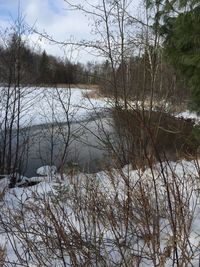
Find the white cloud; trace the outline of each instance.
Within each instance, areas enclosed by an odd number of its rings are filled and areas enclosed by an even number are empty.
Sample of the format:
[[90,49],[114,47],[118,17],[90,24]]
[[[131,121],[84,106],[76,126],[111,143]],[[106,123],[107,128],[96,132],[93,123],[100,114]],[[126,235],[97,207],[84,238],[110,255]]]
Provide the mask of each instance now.
[[[46,0],[40,1],[42,0],[28,0],[30,1],[23,0],[22,3],[23,13],[25,14],[27,23],[32,26],[36,21],[36,27],[39,32],[43,32],[44,31],[51,36],[56,40],[60,41],[64,41],[68,39],[73,36],[77,39],[89,38],[90,34],[90,29],[88,25],[88,21],[82,14],[74,12],[70,12],[65,9],[66,3],[62,0],[57,0],[55,6],[55,1],[53,2]],[[54,54],[62,56],[63,49],[60,50],[59,46],[51,45],[47,40],[41,40],[39,43],[43,48],[47,50],[48,53]],[[33,39],[36,40],[39,38],[34,35]]]
[[[39,33],[44,31],[51,36],[56,40],[61,41],[67,40],[72,36],[77,40],[83,39],[87,40],[95,37],[91,35],[91,30],[88,18],[79,12],[71,11],[67,10],[67,3],[63,0],[21,0],[20,2],[22,14],[25,15],[25,20],[27,24],[31,26],[35,25]],[[18,0],[0,0],[0,25],[5,28],[8,24],[9,14],[10,13],[15,17],[17,16],[18,4]],[[51,45],[48,41],[43,39],[39,40],[38,36],[34,35],[30,38],[39,45],[49,53],[60,56],[64,55],[62,49],[55,45]],[[81,61],[91,60],[93,58],[88,53],[76,51],[75,58],[79,55]],[[81,1],[77,0],[69,1],[75,3],[80,3]],[[95,4],[99,0],[94,0],[89,3]],[[68,58],[71,57],[69,53],[68,54]],[[138,0],[134,1],[135,5]]]
[[[88,20],[82,14],[75,12],[69,12],[66,8],[66,3],[62,0],[20,0],[20,8],[25,18],[26,23],[30,26],[35,26],[39,32],[45,32],[51,36],[56,40],[60,41],[64,41],[68,39],[72,36],[78,40],[83,39],[88,39],[90,36],[90,29],[88,25]],[[9,27],[12,22],[13,24],[12,18],[17,17],[18,7],[18,1],[14,0],[0,0],[0,28],[4,28]],[[35,42],[49,53],[62,57],[64,54],[63,52],[64,48],[60,49],[60,46],[52,45],[47,41],[43,39],[39,41],[39,36],[35,35],[31,35],[31,39]],[[82,57],[82,61],[85,61],[89,58],[84,53]],[[75,59],[77,56],[77,51],[75,54]],[[68,58],[72,54],[68,54]]]

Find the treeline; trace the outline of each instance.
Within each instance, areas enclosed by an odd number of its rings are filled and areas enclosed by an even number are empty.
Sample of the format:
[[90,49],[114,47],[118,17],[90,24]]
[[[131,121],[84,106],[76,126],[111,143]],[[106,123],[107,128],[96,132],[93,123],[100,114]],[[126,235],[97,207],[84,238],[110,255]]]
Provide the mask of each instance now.
[[[150,99],[152,94],[152,69],[149,54],[145,53],[138,56],[131,56],[118,65],[114,70],[108,60],[97,67],[96,64],[97,77],[96,81],[100,86],[101,91],[103,94],[113,96],[120,99],[126,100],[130,99],[135,100],[141,100]],[[156,57],[156,73],[154,76],[154,83],[153,94],[154,100],[164,100],[168,99],[169,102],[179,104],[183,104],[187,102],[190,95],[190,91],[183,76],[164,58],[160,51]]]
[[160,49],[156,53],[151,46],[139,55],[135,56],[130,55],[121,62],[116,62],[115,67],[107,60],[101,63],[88,62],[87,64],[73,63],[68,60],[62,60],[57,57],[47,54],[45,51],[41,52],[36,51],[25,42],[16,34],[12,34],[6,43],[0,47],[0,84],[16,85],[19,83],[25,85],[38,85],[73,84],[98,84],[103,94],[114,96],[117,100],[118,98],[129,99],[142,99],[150,97],[152,93],[152,73],[151,58],[155,57],[156,61],[155,65],[156,71],[156,75],[154,75],[154,97],[160,99],[166,97],[177,104],[177,100],[182,102],[188,99],[189,91],[183,78],[164,58]]
[[20,81],[20,84],[43,85],[65,84],[88,83],[95,83],[94,75],[90,74],[91,68],[91,62],[85,65],[80,63],[73,63],[68,60],[63,60],[57,57],[47,54],[45,50],[42,52],[36,51],[32,48],[25,42],[16,34],[12,34],[8,41],[4,42],[0,47],[0,84],[16,84],[16,81]]

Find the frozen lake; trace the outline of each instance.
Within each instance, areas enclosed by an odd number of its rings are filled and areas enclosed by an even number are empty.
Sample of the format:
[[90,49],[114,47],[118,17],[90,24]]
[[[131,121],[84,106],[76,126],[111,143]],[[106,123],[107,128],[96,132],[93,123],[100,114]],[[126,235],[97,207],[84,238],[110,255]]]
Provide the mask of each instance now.
[[[107,107],[106,99],[89,99],[85,97],[90,90],[86,89],[75,88],[71,89],[64,88],[36,87],[22,87],[17,93],[20,97],[20,112],[19,116],[20,118],[19,122],[20,128],[43,124],[54,123],[60,123],[68,121],[79,121],[86,118],[90,116],[91,113],[98,112],[102,110]],[[0,87],[0,92],[1,96],[0,101],[0,123],[4,123],[5,115],[8,119],[8,121],[12,119],[13,113],[14,115],[13,127],[16,127],[17,123],[18,105],[18,97],[16,97],[15,90],[14,88],[6,88]],[[8,114],[6,115],[6,106],[8,102],[8,109],[7,107]]]
[[[69,127],[66,123],[63,123],[58,125],[54,124],[49,124],[37,126],[33,126],[28,129],[22,129],[20,132],[20,141],[22,145],[25,142],[27,146],[24,153],[20,172],[29,177],[35,176],[37,168],[44,165],[55,165],[60,169],[64,163],[65,168],[74,165],[80,170],[87,173],[96,172],[106,167],[110,162],[106,148],[104,143],[105,135],[111,134],[110,127],[106,118],[102,118],[104,119],[92,118],[78,122],[72,122]],[[26,139],[28,135],[28,142]]]
[[[9,152],[12,158],[12,166],[15,156],[15,151],[17,140],[17,124],[20,128],[19,133],[20,161],[16,170],[30,177],[34,175],[37,168],[43,165],[55,165],[59,168],[63,165],[77,164],[81,171],[90,172],[98,171],[102,167],[103,161],[107,161],[105,155],[107,152],[100,141],[103,137],[100,128],[102,128],[102,118],[105,117],[105,112],[107,105],[105,99],[88,99],[85,95],[89,91],[85,89],[74,88],[70,90],[65,88],[33,88],[35,87],[20,88],[20,104],[19,123],[17,115],[18,99],[14,98],[14,88],[6,88],[1,87],[0,112],[1,134],[1,147],[7,146],[5,151],[9,151],[9,143],[12,143],[12,154]],[[106,130],[108,130],[105,119],[103,124]],[[5,129],[7,129],[6,145],[5,144]],[[6,107],[7,103],[9,103],[6,114]],[[7,121],[5,125],[5,117]]]

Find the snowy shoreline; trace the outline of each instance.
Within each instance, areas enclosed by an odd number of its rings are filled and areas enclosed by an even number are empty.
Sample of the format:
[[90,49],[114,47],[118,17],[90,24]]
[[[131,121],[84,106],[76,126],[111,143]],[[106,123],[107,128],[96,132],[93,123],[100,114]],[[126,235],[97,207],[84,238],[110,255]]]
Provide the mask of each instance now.
[[[106,107],[107,107],[107,103],[103,100],[95,99],[88,99],[82,95],[90,89],[83,89],[75,88],[71,90],[64,88],[35,88],[29,87],[27,88],[21,88],[20,119],[20,128],[24,128],[29,127],[36,125],[46,124],[53,123],[60,123],[68,121],[80,121],[88,117],[93,113],[101,111]],[[5,118],[5,108],[8,95],[7,94],[7,88],[2,88],[1,86],[0,90],[2,97],[0,103],[0,107],[1,123],[3,123],[3,118]],[[12,118],[12,108],[9,107],[8,114],[7,113],[8,118]],[[17,123],[17,117],[15,119],[13,127],[15,128]],[[13,99],[10,97],[10,101]]]

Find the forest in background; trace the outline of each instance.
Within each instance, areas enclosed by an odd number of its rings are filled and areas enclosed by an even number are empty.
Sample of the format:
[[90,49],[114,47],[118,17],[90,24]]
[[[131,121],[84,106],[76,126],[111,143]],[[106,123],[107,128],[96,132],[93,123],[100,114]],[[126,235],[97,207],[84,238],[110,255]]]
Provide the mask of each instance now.
[[[97,4],[92,1],[75,1],[77,5],[65,0],[70,10],[77,11],[93,18],[94,40],[79,40],[75,43],[68,41],[59,44],[66,47],[89,48],[100,57],[104,58],[101,63],[76,64],[50,56],[45,52],[36,52],[23,41],[20,21],[2,45],[0,62],[2,74],[1,123],[0,169],[1,173],[1,201],[0,226],[2,242],[0,246],[0,266],[43,266],[130,267],[134,266],[171,267],[179,267],[200,266],[200,205],[199,116],[191,117],[188,108],[188,102],[192,103],[194,111],[198,111],[200,102],[200,82],[199,23],[200,19],[199,0],[143,0],[143,17],[135,17],[132,8],[135,2],[131,0],[99,0]],[[80,169],[78,160],[82,149],[72,149],[71,144],[77,140],[83,145],[94,147],[103,150],[103,159],[106,163],[98,173],[85,172],[86,168]],[[37,177],[27,178],[23,172],[22,164],[35,144],[38,144],[37,155],[45,165],[36,170]],[[100,99],[87,98],[88,90],[83,94],[81,89],[59,88],[59,83],[78,83],[86,84],[97,84],[102,94],[108,96]],[[23,120],[32,110],[34,118],[43,114],[43,125],[33,124],[31,115],[24,128]],[[62,138],[62,149],[57,149],[61,160],[57,167],[54,160],[58,137]],[[42,146],[45,142],[48,146],[46,151],[47,159],[42,158]],[[68,162],[71,151],[76,155],[76,161]],[[39,34],[55,44],[60,42]],[[97,164],[96,158],[89,153],[92,160]],[[32,136],[37,137],[36,133],[41,135],[32,142]],[[78,111],[84,109],[83,117]],[[78,125],[74,130],[74,119]],[[72,66],[80,67],[77,72]],[[178,115],[186,113],[184,118]],[[94,146],[90,140],[96,140]],[[99,101],[101,108],[96,108]]]
[[[91,62],[83,63],[78,62],[74,63],[67,59],[62,59],[58,57],[47,54],[45,50],[36,50],[27,42],[22,40],[22,36],[15,32],[11,32],[10,35],[1,42],[0,51],[0,83],[4,86],[16,84],[19,79],[22,86],[68,85],[73,84],[89,84],[98,85],[102,94],[109,96],[115,96],[115,92],[118,91],[119,98],[123,98],[123,88],[126,87],[126,94],[128,99],[138,99],[143,100],[144,94],[147,99],[151,94],[151,82],[152,78],[151,67],[154,47],[149,46],[144,50],[140,51],[137,55],[132,54],[122,62],[118,62],[115,67],[115,82],[113,82],[113,66],[109,59],[103,60],[100,62],[95,61]],[[154,94],[157,99],[161,100],[167,98],[169,102],[176,103],[178,105],[187,103],[190,94],[184,78],[162,55],[163,49],[161,46],[157,52],[155,85]]]
[[[62,59],[52,55],[48,55],[44,49],[41,53],[41,49],[34,49],[27,41],[23,41],[21,36],[20,36],[15,32],[11,32],[6,39],[4,35],[4,39],[1,43],[0,50],[0,81],[2,85],[6,85],[7,83],[14,84],[20,68],[20,85],[53,85],[58,84],[95,83],[95,79],[90,76],[96,72],[96,69],[99,66],[95,66],[91,63],[83,64],[78,62],[74,64],[67,59]],[[20,63],[20,67],[16,68]]]

